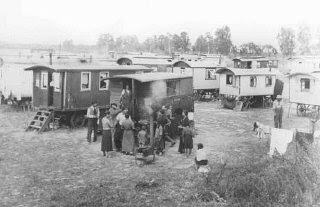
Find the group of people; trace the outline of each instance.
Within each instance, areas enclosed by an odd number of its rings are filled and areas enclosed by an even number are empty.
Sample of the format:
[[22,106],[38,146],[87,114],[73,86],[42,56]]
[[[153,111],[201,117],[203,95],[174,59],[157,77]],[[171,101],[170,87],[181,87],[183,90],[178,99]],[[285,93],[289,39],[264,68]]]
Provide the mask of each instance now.
[[[114,150],[133,155],[135,147],[135,125],[128,112],[128,108],[124,107],[121,109],[113,102],[110,107],[107,107],[105,114],[99,124],[100,111],[95,101],[87,110],[88,128],[87,139],[89,143],[97,141],[97,137],[98,125],[101,125],[102,129],[102,133],[101,150],[104,156],[111,157],[109,152]],[[178,109],[173,113],[171,104],[163,107],[155,114],[154,138],[152,140],[147,130],[147,125],[141,125],[137,134],[139,147],[152,146],[155,148],[157,154],[162,155],[165,150],[165,145],[166,141],[170,142],[172,147],[176,144],[175,139],[180,139],[178,151],[181,153],[186,153],[187,157],[191,154],[193,147],[193,137],[194,135],[192,127],[193,123],[193,112],[187,112],[186,110]],[[93,131],[93,140],[91,140],[92,133]]]
[[193,147],[193,137],[194,135],[191,126],[193,126],[193,112],[188,112],[184,110],[177,108],[173,114],[172,109],[171,105],[168,106],[163,106],[161,110],[157,114],[157,119],[156,124],[157,122],[155,133],[155,145],[158,153],[161,155],[163,154],[165,146],[165,142],[167,141],[171,143],[171,146],[175,145],[175,139],[179,138],[180,140],[179,145],[178,152],[183,154],[184,152],[188,156],[190,155]]
[[[101,120],[102,131],[101,150],[104,156],[111,157],[109,152],[114,150],[121,151],[128,154],[133,154],[134,148],[134,132],[133,134],[134,127],[134,123],[128,113],[128,109],[126,108],[119,109],[116,103],[112,103],[111,106],[106,109],[105,114]],[[91,142],[92,130],[93,132],[93,142],[97,141],[97,134],[99,122],[100,112],[96,102],[93,102],[91,106],[87,109],[88,128],[87,139],[90,144]]]
[[[122,109],[118,108],[117,104],[113,103],[106,109],[105,114],[99,123],[100,112],[96,102],[93,102],[91,106],[87,109],[88,127],[87,139],[90,144],[93,130],[93,142],[97,142],[97,133],[98,125],[101,124],[102,128],[101,150],[104,156],[111,157],[111,151],[120,151],[125,154],[130,155],[134,155],[135,145],[135,125],[128,112],[128,108],[124,107]],[[172,105],[168,106],[163,106],[156,114],[156,122],[154,134],[154,139],[150,139],[146,125],[142,125],[137,135],[139,148],[142,148],[148,146],[152,146],[158,155],[162,155],[164,153],[166,141],[170,142],[172,147],[176,144],[175,139],[180,138],[178,152],[184,154],[188,157],[190,156],[193,148],[193,139],[194,135],[193,130],[193,112],[187,112],[186,110],[176,109],[174,113],[172,111]],[[207,166],[208,162],[205,150],[203,148],[203,144],[199,143],[195,159],[195,163],[199,172],[206,168],[201,167],[203,166]]]

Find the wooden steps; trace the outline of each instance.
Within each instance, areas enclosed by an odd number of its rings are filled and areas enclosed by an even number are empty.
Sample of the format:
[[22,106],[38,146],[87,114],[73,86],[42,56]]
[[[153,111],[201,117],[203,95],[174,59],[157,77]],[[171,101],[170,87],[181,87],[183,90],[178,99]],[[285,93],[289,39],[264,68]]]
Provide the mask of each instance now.
[[49,128],[49,123],[52,122],[53,118],[53,113],[49,111],[42,110],[37,112],[33,119],[29,124],[26,130],[27,131],[33,130],[37,130],[39,133],[44,131]]

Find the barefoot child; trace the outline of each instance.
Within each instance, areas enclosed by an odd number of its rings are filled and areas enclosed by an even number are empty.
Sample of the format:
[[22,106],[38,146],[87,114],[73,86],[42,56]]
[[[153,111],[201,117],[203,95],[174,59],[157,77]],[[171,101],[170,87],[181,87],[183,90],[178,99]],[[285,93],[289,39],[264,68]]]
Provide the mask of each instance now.
[[140,147],[144,147],[146,145],[147,137],[146,127],[143,125],[141,129],[138,134],[139,146]]

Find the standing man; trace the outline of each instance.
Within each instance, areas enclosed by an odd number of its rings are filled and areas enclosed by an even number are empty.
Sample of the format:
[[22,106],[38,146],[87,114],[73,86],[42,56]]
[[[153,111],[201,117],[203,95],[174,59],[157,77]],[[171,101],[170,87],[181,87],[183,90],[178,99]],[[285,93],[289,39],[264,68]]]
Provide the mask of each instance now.
[[[111,117],[111,121],[114,126],[117,124],[117,119],[116,121],[117,116],[122,110],[118,108],[116,103],[112,103],[111,106],[111,108],[109,109]],[[115,132],[115,128],[111,128],[112,141],[112,145],[113,149],[116,149],[115,140],[115,136],[114,138]]]
[[281,95],[277,95],[276,99],[273,103],[274,120],[275,129],[276,128],[282,128],[282,123],[283,107],[282,97]]
[[91,142],[91,136],[93,130],[94,135],[93,142],[96,142],[97,140],[97,134],[99,119],[100,114],[99,109],[97,106],[97,102],[95,100],[89,108],[88,108],[87,112],[88,124],[88,128],[87,139],[90,144]]

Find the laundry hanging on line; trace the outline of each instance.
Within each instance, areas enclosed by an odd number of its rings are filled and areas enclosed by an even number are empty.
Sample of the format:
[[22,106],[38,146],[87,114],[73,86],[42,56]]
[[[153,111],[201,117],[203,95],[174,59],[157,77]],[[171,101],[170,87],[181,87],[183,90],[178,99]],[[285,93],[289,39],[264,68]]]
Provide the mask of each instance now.
[[281,129],[275,128],[271,128],[271,134],[270,147],[269,156],[271,156],[273,155],[275,150],[281,155],[282,155],[286,152],[288,144],[293,141],[294,132],[291,130]]

